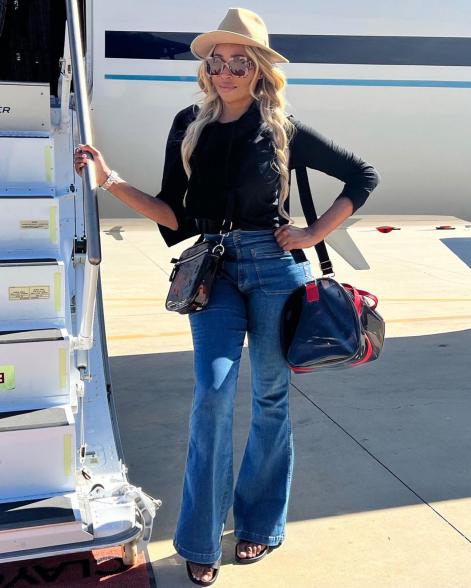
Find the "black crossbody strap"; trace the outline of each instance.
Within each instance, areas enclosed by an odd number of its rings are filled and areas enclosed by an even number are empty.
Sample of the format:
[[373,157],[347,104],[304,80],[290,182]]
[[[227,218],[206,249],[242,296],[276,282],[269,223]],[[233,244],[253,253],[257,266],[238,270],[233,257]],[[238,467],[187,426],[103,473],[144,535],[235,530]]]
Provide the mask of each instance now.
[[225,211],[225,216],[221,227],[221,231],[225,233],[231,231],[234,217],[236,199],[235,201],[235,193],[234,189],[229,189],[227,192],[227,197]]
[[[309,183],[307,171],[305,167],[296,168],[296,177],[301,204],[304,215],[308,225],[313,224],[318,218],[315,208]],[[323,275],[332,274],[334,273],[332,263],[329,257],[326,246],[324,241],[320,241],[315,247]]]
[[235,196],[235,191],[230,184],[231,180],[229,172],[230,162],[230,158],[232,154],[232,149],[234,138],[234,124],[231,131],[231,136],[225,164],[225,179],[227,194],[226,199],[226,203],[223,222],[221,226],[221,232],[225,233],[231,231],[232,229],[234,217],[236,201]]

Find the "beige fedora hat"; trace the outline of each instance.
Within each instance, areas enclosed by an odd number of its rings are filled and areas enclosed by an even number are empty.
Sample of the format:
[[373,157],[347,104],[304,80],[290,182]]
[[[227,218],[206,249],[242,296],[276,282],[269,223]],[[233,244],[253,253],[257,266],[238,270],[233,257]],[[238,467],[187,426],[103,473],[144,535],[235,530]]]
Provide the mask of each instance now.
[[262,19],[255,13],[249,10],[242,8],[230,8],[217,30],[204,33],[197,36],[191,43],[191,51],[196,58],[201,59],[205,59],[213,47],[218,44],[224,43],[228,43],[252,46],[266,50],[270,58],[273,63],[280,62],[288,63],[290,61],[269,47],[269,40],[266,26]]

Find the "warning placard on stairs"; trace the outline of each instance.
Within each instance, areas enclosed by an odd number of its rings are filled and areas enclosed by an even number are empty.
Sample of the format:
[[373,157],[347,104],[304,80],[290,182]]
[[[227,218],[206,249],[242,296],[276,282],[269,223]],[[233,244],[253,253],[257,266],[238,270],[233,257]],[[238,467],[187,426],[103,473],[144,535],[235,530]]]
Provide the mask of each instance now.
[[3,391],[11,390],[15,389],[16,384],[15,371],[15,365],[0,365],[0,392]]
[[9,287],[9,301],[22,300],[27,300],[50,299],[50,287],[46,285],[40,286],[21,286]]

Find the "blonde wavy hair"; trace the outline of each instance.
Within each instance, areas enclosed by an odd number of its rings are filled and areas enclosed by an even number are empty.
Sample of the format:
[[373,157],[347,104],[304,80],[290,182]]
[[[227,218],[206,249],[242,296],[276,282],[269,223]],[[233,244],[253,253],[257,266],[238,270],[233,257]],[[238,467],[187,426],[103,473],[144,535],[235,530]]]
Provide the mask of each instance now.
[[[275,158],[270,165],[280,174],[280,185],[278,197],[278,215],[291,222],[291,218],[284,209],[284,205],[289,193],[289,141],[295,131],[295,127],[285,115],[285,99],[283,91],[286,85],[286,78],[282,70],[272,64],[267,53],[262,49],[255,47],[245,46],[247,57],[254,62],[254,74],[250,87],[251,96],[257,101],[259,107],[264,128],[270,129],[275,153]],[[217,120],[222,115],[223,103],[212,83],[211,78],[206,71],[205,64],[203,60],[198,69],[198,82],[203,94],[199,111],[194,121],[188,127],[181,148],[183,165],[188,178],[191,174],[190,158],[206,125]],[[214,51],[213,47],[209,55]]]

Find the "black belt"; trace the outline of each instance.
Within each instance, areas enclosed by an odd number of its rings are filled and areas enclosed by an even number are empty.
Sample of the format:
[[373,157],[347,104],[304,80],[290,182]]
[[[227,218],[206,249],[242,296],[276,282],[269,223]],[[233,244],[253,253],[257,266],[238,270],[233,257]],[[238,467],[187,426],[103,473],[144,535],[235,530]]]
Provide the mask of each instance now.
[[[203,218],[195,218],[197,229],[202,233],[219,233],[223,227],[223,221],[219,221],[211,219]],[[224,226],[224,232],[232,231],[237,229],[244,230],[268,230],[275,227],[256,227],[244,225],[244,223],[232,222],[225,221]]]
[[[212,219],[202,218],[196,218],[196,225],[198,229],[201,233],[219,233],[222,228],[222,221],[217,221]],[[234,230],[240,227],[232,226],[230,230]]]
[[[220,232],[222,224],[222,222],[211,219],[195,219],[198,230],[202,233],[214,234]],[[296,249],[291,251],[296,262],[296,263],[300,263],[308,260],[307,259],[302,249]],[[231,226],[230,230],[235,230],[239,229],[244,230],[250,230],[236,224]]]

